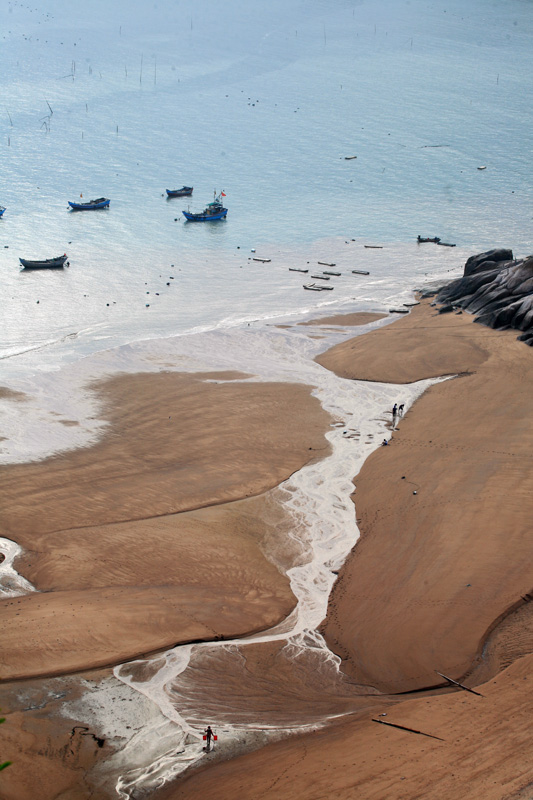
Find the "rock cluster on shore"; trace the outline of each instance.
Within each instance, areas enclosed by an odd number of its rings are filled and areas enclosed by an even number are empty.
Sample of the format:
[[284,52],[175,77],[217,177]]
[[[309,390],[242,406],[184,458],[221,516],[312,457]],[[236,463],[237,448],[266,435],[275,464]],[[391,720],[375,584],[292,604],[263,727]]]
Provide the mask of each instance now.
[[518,339],[529,345],[533,345],[533,255],[514,260],[512,250],[503,248],[488,251],[471,257],[466,261],[463,277],[452,282],[438,291],[436,300],[441,305],[441,312],[462,308],[476,315],[476,321],[497,330],[514,329],[522,331]]

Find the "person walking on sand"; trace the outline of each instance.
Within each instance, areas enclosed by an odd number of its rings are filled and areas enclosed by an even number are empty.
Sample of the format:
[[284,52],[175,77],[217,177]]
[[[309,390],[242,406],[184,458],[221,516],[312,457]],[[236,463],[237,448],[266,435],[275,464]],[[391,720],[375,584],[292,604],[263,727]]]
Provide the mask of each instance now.
[[402,404],[400,404],[398,408],[398,412],[399,416],[403,416],[404,406],[403,402]]
[[204,732],[204,738],[206,742],[206,746],[205,749],[208,753],[209,752],[211,748],[211,739],[212,739],[214,735],[212,730],[209,724]]
[[397,404],[395,403],[392,409],[392,413],[393,419],[397,414]]

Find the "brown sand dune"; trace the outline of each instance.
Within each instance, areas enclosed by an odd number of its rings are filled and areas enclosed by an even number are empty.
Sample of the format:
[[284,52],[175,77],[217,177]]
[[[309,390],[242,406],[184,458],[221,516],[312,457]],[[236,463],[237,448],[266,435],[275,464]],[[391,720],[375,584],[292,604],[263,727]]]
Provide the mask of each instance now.
[[0,663],[2,679],[67,672],[119,661],[182,641],[238,635],[267,627],[285,617],[295,603],[287,579],[264,557],[264,538],[281,540],[276,531],[287,524],[278,511],[269,523],[265,505],[207,509],[185,515],[176,512],[258,494],[276,485],[306,463],[329,452],[324,435],[330,419],[306,386],[284,384],[220,382],[224,376],[165,373],[119,376],[98,385],[110,425],[107,435],[96,445],[29,464],[0,468],[0,534],[18,542],[27,550],[16,566],[42,593],[0,601],[3,647]]
[[373,452],[357,478],[354,498],[362,537],[338,576],[324,630],[331,647],[345,659],[344,666],[356,680],[393,693],[435,685],[435,669],[456,678],[466,674],[493,623],[533,588],[533,568],[530,562],[530,498],[533,494],[533,464],[528,417],[533,382],[532,351],[516,341],[516,336],[484,328],[465,315],[439,315],[427,304],[417,307],[410,318],[366,336],[368,350],[381,355],[371,364],[367,350],[362,368],[353,354],[349,369],[355,378],[362,370],[369,379],[386,380],[385,358],[389,358],[396,375],[401,378],[401,349],[410,354],[403,377],[408,381],[428,376],[427,357],[423,356],[417,369],[410,341],[422,339],[438,364],[447,360],[439,351],[452,346],[456,371],[467,372],[476,360],[476,373],[433,386],[403,419],[390,447]]
[[[104,401],[104,415],[111,425],[107,436],[95,446],[61,454],[37,463],[16,465],[0,468],[1,532],[27,548],[35,544],[36,534],[67,528],[99,525],[134,519],[144,519],[259,494],[282,481],[308,461],[328,454],[328,445],[322,436],[329,419],[307,387],[277,383],[227,383],[202,380],[213,376],[172,373],[143,374],[118,376],[94,386]],[[305,416],[305,429],[298,422]]]
[[265,497],[138,522],[62,531],[44,536],[40,551],[25,555],[21,569],[41,588],[39,592],[2,601],[2,649],[0,653],[0,677],[4,679],[71,673],[92,666],[110,665],[181,642],[233,637],[273,625],[290,612],[295,601],[285,576],[263,556],[261,544],[266,537],[277,537],[277,528],[285,522],[281,513],[268,522],[269,514]]

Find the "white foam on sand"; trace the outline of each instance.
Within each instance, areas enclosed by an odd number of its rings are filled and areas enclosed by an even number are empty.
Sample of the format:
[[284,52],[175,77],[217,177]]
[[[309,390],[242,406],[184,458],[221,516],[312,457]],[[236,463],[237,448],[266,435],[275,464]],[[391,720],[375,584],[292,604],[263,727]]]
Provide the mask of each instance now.
[[[352,502],[353,480],[366,458],[390,433],[392,404],[402,402],[407,409],[432,381],[400,386],[341,379],[315,362],[314,356],[339,342],[389,323],[390,317],[361,327],[321,325],[279,327],[261,322],[164,339],[147,340],[97,353],[57,372],[38,376],[15,388],[35,397],[36,431],[43,414],[50,420],[77,420],[79,425],[49,425],[39,445],[19,446],[11,450],[15,461],[22,455],[40,457],[57,448],[66,449],[95,441],[106,429],[98,402],[87,388],[94,380],[119,373],[152,372],[161,369],[191,372],[238,371],[253,376],[246,380],[293,382],[308,385],[334,421],[327,437],[334,451],[328,457],[299,471],[277,489],[279,499],[294,517],[291,535],[300,545],[302,562],[287,573],[298,604],[288,618],[271,630],[233,642],[216,642],[176,648],[156,657],[116,667],[115,677],[88,688],[74,706],[63,710],[89,722],[112,742],[116,753],[96,767],[99,785],[115,788],[120,798],[133,798],[136,791],[152,791],[204,757],[202,733],[207,718],[216,724],[220,739],[217,747],[231,754],[239,750],[245,737],[247,746],[325,723],[328,716],[321,711],[304,719],[269,719],[258,724],[253,706],[246,710],[217,706],[217,719],[209,715],[209,683],[195,689],[193,702],[188,700],[179,676],[186,676],[188,666],[199,659],[234,658],[238,664],[245,646],[278,641],[284,643],[284,655],[326,675],[331,686],[339,677],[339,659],[330,652],[316,628],[326,615],[329,594],[339,568],[359,536]],[[69,431],[63,441],[55,432]],[[20,404],[28,412],[28,402]],[[126,706],[134,711],[125,715]]]
[[[116,667],[115,676],[154,704],[154,708],[134,733],[123,731],[124,745],[99,769],[109,782],[114,778],[120,798],[131,798],[137,790],[152,791],[205,756],[201,734],[207,718],[216,724],[221,740],[217,746],[234,751],[245,736],[262,739],[323,724],[327,718],[318,714],[314,719],[257,722],[257,714],[251,706],[247,718],[230,707],[217,709],[217,719],[208,716],[209,686],[203,687],[205,703],[195,693],[194,712],[190,712],[179,678],[196,658],[222,654],[239,660],[246,645],[282,641],[286,657],[300,660],[305,653],[312,654],[313,668],[338,675],[339,658],[330,652],[316,628],[325,617],[329,594],[339,569],[358,537],[352,500],[353,480],[368,455],[390,436],[391,412],[394,402],[402,402],[407,410],[433,380],[402,386],[346,380],[331,373],[312,360],[315,355],[335,343],[386,323],[382,320],[365,327],[333,329],[329,326],[277,328],[260,325],[151,342],[119,349],[122,369],[164,363],[166,369],[195,370],[239,370],[253,375],[252,381],[290,381],[315,386],[314,393],[335,421],[327,435],[333,450],[330,456],[297,472],[277,490],[294,519],[292,535],[301,544],[301,564],[289,571],[291,586],[298,602],[290,616],[272,630],[232,642],[217,642],[179,647],[159,656]],[[114,717],[114,702],[101,704],[96,715],[104,729]],[[117,352],[105,354],[106,372]],[[91,706],[91,696],[84,699]]]
[[0,554],[4,557],[0,563],[0,598],[14,597],[27,594],[36,591],[32,584],[23,577],[17,573],[13,566],[14,559],[22,553],[22,548],[14,541],[4,538],[0,538]]

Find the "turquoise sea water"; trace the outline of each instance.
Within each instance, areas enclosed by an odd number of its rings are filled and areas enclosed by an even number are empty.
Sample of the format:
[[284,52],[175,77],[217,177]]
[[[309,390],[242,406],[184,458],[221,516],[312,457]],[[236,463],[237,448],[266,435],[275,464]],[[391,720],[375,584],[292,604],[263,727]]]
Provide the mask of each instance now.
[[[320,0],[261,3],[228,2],[74,3],[52,0],[28,5],[9,1],[0,6],[2,79],[0,204],[8,207],[0,223],[1,349],[5,373],[47,369],[96,350],[138,339],[235,324],[243,320],[302,314],[322,304],[383,308],[424,277],[440,277],[463,266],[465,255],[494,246],[511,246],[519,256],[532,252],[531,103],[533,12],[527,0],[457,2]],[[360,267],[371,254],[362,243],[385,245],[387,252],[375,284],[336,283],[334,292],[308,293],[288,267],[309,260],[341,260],[341,267]],[[226,222],[197,225],[184,223],[182,199],[167,201],[164,189],[193,184],[192,209],[200,209],[222,188],[229,210]],[[21,273],[17,259],[47,257],[67,251],[72,266],[61,273]],[[108,212],[68,213],[67,200],[111,197]],[[457,249],[410,250],[418,233],[457,243]],[[273,260],[267,268],[253,268],[251,249]],[[333,243],[353,248],[345,261]]]

